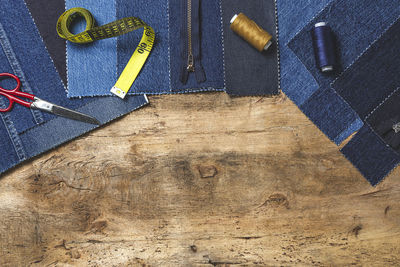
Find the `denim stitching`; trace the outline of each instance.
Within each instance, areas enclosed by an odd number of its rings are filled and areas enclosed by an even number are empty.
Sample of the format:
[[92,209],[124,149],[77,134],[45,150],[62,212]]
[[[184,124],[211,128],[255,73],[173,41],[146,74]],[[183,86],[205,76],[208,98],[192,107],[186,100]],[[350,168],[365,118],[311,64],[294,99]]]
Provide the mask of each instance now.
[[309,21],[305,23],[303,27],[294,34],[292,38],[290,38],[288,42],[284,45],[287,46],[288,46],[288,45],[304,28],[305,27],[309,24],[325,10],[329,5],[333,5],[334,0],[332,0],[324,6],[321,10],[312,17]]
[[224,31],[223,18],[223,14],[222,1],[224,0],[220,0],[220,5],[221,23],[221,39],[222,43],[223,63],[223,71],[224,79],[223,77],[224,82],[224,86],[223,84],[224,90],[226,90],[226,78],[225,55],[225,48]]
[[[12,120],[11,119],[9,113],[5,112],[7,113],[0,113],[0,115],[7,130],[9,136],[11,140],[15,151],[20,161],[26,159],[26,154],[23,146],[17,131]],[[5,108],[6,106],[3,99],[1,97],[0,100],[0,107]]]
[[[7,58],[13,70],[15,75],[19,77],[23,86],[24,91],[28,93],[33,94],[33,92],[31,87],[28,82],[16,56],[15,52],[13,51],[12,46],[8,38],[4,29],[3,25],[0,23],[0,43]],[[30,109],[31,112],[36,124],[40,124],[40,123],[44,122],[44,119],[41,111],[32,109]]]
[[[170,91],[169,92],[167,91],[164,93],[173,93],[172,86],[171,68],[171,59],[170,48],[171,44],[170,39],[171,41],[170,32],[170,0],[167,0],[167,20],[168,38],[168,53],[169,71],[169,87]],[[160,93],[161,94],[165,92]]]
[[277,56],[277,61],[278,85],[278,89],[280,92],[281,88],[280,65],[280,55],[279,38],[278,14],[277,1],[278,0],[274,0],[275,10],[275,18],[276,36]]

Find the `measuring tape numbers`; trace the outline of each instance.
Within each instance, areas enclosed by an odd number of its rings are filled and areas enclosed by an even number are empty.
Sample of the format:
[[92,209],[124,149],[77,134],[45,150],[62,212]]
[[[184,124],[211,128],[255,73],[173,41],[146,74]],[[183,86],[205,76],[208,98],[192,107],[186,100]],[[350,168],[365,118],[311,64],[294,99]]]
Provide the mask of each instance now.
[[[138,17],[128,17],[100,26],[95,27],[95,21],[92,14],[86,9],[77,7],[67,10],[59,17],[57,24],[57,32],[60,37],[72,42],[81,44],[88,43],[103,39],[119,36],[144,27],[143,35],[140,42],[116,83],[111,90],[112,93],[123,99],[125,97],[146,61],[153,47],[155,39],[155,34],[154,30]],[[83,17],[86,22],[86,28],[83,32],[76,34],[72,34],[69,30],[70,24],[78,17]]]

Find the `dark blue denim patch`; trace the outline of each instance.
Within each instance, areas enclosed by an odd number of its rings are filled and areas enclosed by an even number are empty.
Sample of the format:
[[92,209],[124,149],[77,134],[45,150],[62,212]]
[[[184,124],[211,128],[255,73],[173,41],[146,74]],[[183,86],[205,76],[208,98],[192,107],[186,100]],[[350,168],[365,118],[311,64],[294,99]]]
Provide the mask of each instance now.
[[[276,12],[275,0],[253,0],[250,5],[248,1],[238,0],[222,0],[224,43],[225,72],[226,84],[226,90],[228,94],[240,96],[257,95],[267,95],[278,94],[280,90],[279,85],[278,47],[276,17],[275,10]],[[261,52],[258,51],[230,29],[230,21],[233,16],[242,12],[273,36],[272,40],[273,44],[265,51]]]
[[[358,130],[363,124],[358,118],[356,113],[347,105],[344,105],[343,99],[338,95],[329,87],[321,87],[309,98],[299,107],[318,127],[322,131],[336,143],[339,143],[344,139],[348,137],[342,133],[346,133],[349,135]],[[354,130],[352,133],[349,129]],[[351,125],[350,122],[354,122]]]
[[363,55],[353,64],[337,79],[332,83],[332,87],[363,119],[370,113],[387,97],[400,85],[400,62],[399,58],[400,52],[400,19],[398,19],[377,41],[373,43]]
[[368,125],[364,125],[361,129],[349,142],[341,151],[352,164],[358,168],[361,173],[372,185],[376,185],[386,176],[399,164],[400,160],[399,154],[385,144],[379,136],[372,131],[372,130]]
[[[23,91],[29,89],[39,97],[59,105],[86,113],[95,117],[102,123],[106,123],[120,116],[147,104],[147,98],[143,96],[130,97],[123,101],[116,97],[100,97],[70,100],[66,97],[65,88],[48,53],[36,27],[23,0],[0,0],[1,7],[0,12],[0,40],[1,44],[0,51],[0,64],[2,68],[1,72],[13,72],[23,79]],[[12,111],[7,113],[0,113],[0,137],[1,141],[0,168],[1,173],[21,162],[72,139],[97,127],[93,125],[54,116],[47,113],[41,113],[42,121],[39,126],[33,118],[34,114],[29,109],[16,105]],[[7,103],[4,98],[0,98],[0,106],[4,108]],[[48,23],[49,28],[55,26]],[[13,54],[9,51],[11,46]]]
[[201,62],[205,72],[206,78],[205,82],[198,82],[194,73],[189,74],[189,78],[186,84],[182,83],[180,78],[183,66],[187,64],[187,60],[182,58],[182,47],[187,41],[182,38],[181,33],[182,27],[186,16],[185,11],[182,6],[183,0],[169,0],[169,41],[170,57],[169,55],[170,65],[171,91],[176,92],[206,90],[211,90],[215,89],[224,90],[223,51],[221,21],[221,11],[220,0],[200,0],[200,21],[196,23],[200,23],[200,50]]

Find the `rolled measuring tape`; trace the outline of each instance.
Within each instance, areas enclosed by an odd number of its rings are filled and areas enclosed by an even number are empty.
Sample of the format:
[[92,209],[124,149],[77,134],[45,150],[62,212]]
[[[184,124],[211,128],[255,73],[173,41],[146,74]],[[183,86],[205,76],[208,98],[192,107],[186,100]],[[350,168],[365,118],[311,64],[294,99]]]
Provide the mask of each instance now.
[[[77,7],[65,11],[60,17],[57,22],[57,32],[60,37],[72,42],[81,44],[88,43],[103,39],[119,36],[144,27],[143,37],[126,66],[115,84],[110,91],[114,94],[123,99],[136,79],[147,59],[151,51],[154,44],[155,36],[154,30],[139,18],[135,17],[128,17],[100,26],[95,27],[95,21],[92,14],[86,9]],[[72,34],[69,29],[71,23],[78,17],[83,17],[86,22],[86,28],[83,32],[76,34]]]

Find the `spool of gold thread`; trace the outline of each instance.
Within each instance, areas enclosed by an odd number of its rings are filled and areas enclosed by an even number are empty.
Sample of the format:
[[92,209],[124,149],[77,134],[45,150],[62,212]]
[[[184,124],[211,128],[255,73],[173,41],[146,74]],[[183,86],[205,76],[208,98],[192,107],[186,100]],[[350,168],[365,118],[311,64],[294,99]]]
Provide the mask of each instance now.
[[271,35],[259,26],[252,20],[242,13],[238,14],[240,15],[235,14],[229,23],[231,23],[230,28],[236,33],[249,43],[254,47],[260,52],[269,48],[272,43],[271,41],[272,37]]

